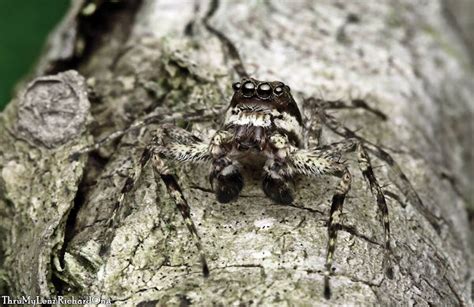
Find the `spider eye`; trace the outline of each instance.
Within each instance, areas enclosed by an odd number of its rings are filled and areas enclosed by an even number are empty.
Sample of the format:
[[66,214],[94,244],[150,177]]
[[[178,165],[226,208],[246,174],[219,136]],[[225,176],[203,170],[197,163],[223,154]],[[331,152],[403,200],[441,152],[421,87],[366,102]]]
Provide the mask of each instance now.
[[272,90],[269,84],[267,83],[262,83],[258,86],[257,90],[257,94],[259,98],[265,99],[270,97]]
[[280,95],[284,92],[282,91],[284,91],[282,86],[279,86],[275,88],[274,91],[275,95],[279,96]]
[[255,89],[255,85],[253,82],[249,81],[248,81],[244,83],[242,87],[242,92],[244,97],[251,97],[254,95]]
[[237,82],[233,83],[232,87],[234,91],[238,91],[241,87],[241,83],[240,82]]

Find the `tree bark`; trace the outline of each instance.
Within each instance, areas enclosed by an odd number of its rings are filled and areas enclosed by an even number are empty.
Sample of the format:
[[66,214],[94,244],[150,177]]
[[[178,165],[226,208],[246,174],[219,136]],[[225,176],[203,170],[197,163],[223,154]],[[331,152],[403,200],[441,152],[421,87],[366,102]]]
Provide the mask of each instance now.
[[[471,305],[470,232],[466,213],[472,176],[472,124],[474,84],[467,51],[446,19],[441,1],[257,1],[242,3],[227,1],[202,2],[145,0],[110,2],[95,5],[75,1],[67,17],[51,36],[48,47],[34,74],[35,79],[21,90],[0,117],[0,203],[1,251],[0,289],[11,296],[97,296],[117,304],[206,305],[302,305],[333,304]],[[247,182],[239,201],[225,205],[217,203],[208,183],[206,166],[175,165],[176,170],[209,261],[211,275],[207,279],[202,276],[198,254],[181,217],[162,184],[148,167],[120,209],[115,207],[127,175],[136,173],[142,150],[155,126],[135,131],[74,162],[69,157],[74,151],[128,125],[154,110],[161,112],[192,112],[226,106],[232,94],[231,84],[245,70],[258,79],[281,80],[290,86],[306,117],[315,121],[315,111],[303,102],[305,98],[346,99],[363,98],[387,118],[359,109],[330,111],[337,120],[391,155],[395,162],[371,150],[375,173],[387,194],[393,242],[394,279],[388,279],[383,273],[383,228],[378,217],[376,203],[352,156],[348,156],[353,182],[337,242],[331,301],[323,299],[323,273],[327,240],[327,222],[331,197],[337,182],[331,178],[300,179],[295,203],[290,206],[278,205],[265,198],[257,180]],[[219,126],[221,118],[193,123],[176,122],[207,141]],[[323,145],[342,139],[325,126],[322,136]],[[403,172],[412,186],[404,185],[397,167]],[[115,211],[117,223],[108,223]]]

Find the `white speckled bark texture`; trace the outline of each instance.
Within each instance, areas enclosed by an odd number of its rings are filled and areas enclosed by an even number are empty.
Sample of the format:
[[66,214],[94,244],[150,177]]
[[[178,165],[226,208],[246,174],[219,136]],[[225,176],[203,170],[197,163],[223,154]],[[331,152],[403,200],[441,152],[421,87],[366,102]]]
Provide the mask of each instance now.
[[[36,100],[25,88],[0,116],[0,290],[13,296],[97,296],[119,305],[162,306],[293,306],[334,305],[471,305],[471,265],[470,232],[466,209],[472,201],[472,153],[474,78],[468,51],[440,1],[335,1],[331,0],[257,1],[124,0],[108,1],[84,11],[86,1],[77,1],[66,19],[51,36],[49,47],[35,73],[55,75],[42,80],[63,80],[61,84],[44,84]],[[326,253],[328,212],[337,180],[330,178],[299,179],[295,204],[288,206],[275,204],[264,196],[258,180],[248,179],[240,200],[226,205],[217,203],[207,178],[209,166],[172,165],[190,204],[192,217],[199,231],[210,266],[210,278],[203,278],[198,255],[183,220],[161,183],[147,167],[120,208],[115,207],[126,177],[137,172],[141,153],[156,125],[132,132],[75,162],[67,157],[78,148],[125,127],[151,112],[189,112],[226,107],[232,94],[231,85],[243,70],[257,79],[280,80],[288,84],[308,120],[315,120],[315,110],[303,102],[309,97],[329,99],[364,99],[370,106],[386,115],[385,119],[361,108],[327,111],[357,135],[387,152],[394,160],[370,150],[376,174],[387,196],[393,243],[394,280],[386,277],[383,271],[383,230],[374,199],[358,168],[354,154],[346,157],[354,180],[343,210],[343,226],[338,236],[330,301],[323,297],[323,271]],[[73,82],[68,91],[80,91],[70,126],[56,120],[42,122],[40,118],[55,118],[73,100],[60,89],[62,83]],[[207,141],[219,127],[220,117],[208,121],[176,122]],[[325,126],[321,141],[325,144],[342,139]],[[21,114],[26,114],[37,122],[37,132]],[[51,93],[53,103],[44,105],[44,93]],[[28,138],[47,135],[49,144]],[[25,137],[17,127],[27,125],[30,133]],[[65,75],[55,73],[69,69],[78,70]],[[403,185],[405,175],[412,187]]]

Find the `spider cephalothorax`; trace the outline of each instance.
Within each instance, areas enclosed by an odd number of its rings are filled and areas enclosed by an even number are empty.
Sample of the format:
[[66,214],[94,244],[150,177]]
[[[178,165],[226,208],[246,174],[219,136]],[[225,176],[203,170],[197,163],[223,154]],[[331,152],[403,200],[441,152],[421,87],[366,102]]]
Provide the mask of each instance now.
[[251,147],[264,148],[272,131],[277,131],[288,136],[291,143],[298,146],[302,146],[303,123],[301,113],[296,103],[291,94],[289,87],[280,81],[269,82],[252,79],[244,79],[240,82],[233,83],[234,94],[227,111],[223,129],[234,129],[235,136],[235,140],[239,146],[246,148]]
[[[161,128],[143,153],[140,171],[132,178],[127,178],[121,192],[119,205],[123,202],[125,194],[131,190],[140,176],[141,171],[149,160],[169,191],[183,217],[201,255],[204,275],[208,275],[209,271],[197,230],[190,216],[190,209],[176,180],[167,167],[165,161],[170,160],[193,163],[207,162],[211,164],[210,179],[211,185],[219,202],[226,203],[237,199],[244,185],[243,169],[246,165],[256,169],[262,183],[262,190],[271,200],[283,204],[291,204],[294,198],[293,181],[296,176],[315,176],[328,175],[340,178],[332,199],[328,222],[328,240],[325,271],[325,295],[329,297],[329,280],[338,230],[341,226],[338,216],[342,211],[345,198],[350,189],[352,177],[347,165],[339,158],[344,154],[356,152],[359,166],[370,187],[382,216],[384,231],[385,263],[389,277],[393,274],[390,268],[390,231],[387,205],[383,193],[373,172],[369,157],[362,143],[351,135],[340,142],[312,148],[305,148],[303,137],[304,129],[302,116],[288,86],[278,81],[261,81],[251,78],[245,78],[233,84],[234,93],[226,112],[222,126],[214,135],[209,142],[205,142],[185,130],[163,123],[178,119],[190,120],[194,118],[202,118],[204,114],[189,114],[173,115],[154,114],[135,124],[125,131],[116,132],[107,138],[79,152],[75,155],[96,149],[106,142],[117,138],[126,132],[146,125],[152,122],[158,122],[162,124]],[[337,108],[346,105],[341,101],[326,101],[318,100],[319,104],[313,107],[320,109],[322,104],[333,105]],[[325,123],[336,132],[339,125],[332,123]],[[215,115],[214,111],[210,110],[207,115]]]

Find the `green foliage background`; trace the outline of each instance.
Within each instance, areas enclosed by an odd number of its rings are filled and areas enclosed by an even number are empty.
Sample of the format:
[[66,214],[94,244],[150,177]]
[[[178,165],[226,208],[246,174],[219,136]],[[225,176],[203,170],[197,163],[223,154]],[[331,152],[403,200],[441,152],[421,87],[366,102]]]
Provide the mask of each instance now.
[[61,19],[69,6],[70,0],[0,0],[0,112],[11,99],[13,87],[21,78],[27,74],[38,57],[41,53],[43,46],[48,34]]

